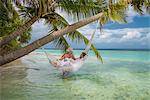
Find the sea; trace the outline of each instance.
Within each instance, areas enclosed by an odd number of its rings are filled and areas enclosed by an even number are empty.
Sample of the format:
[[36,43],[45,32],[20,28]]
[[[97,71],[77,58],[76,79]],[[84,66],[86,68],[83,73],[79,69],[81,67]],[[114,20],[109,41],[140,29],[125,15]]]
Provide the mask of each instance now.
[[[63,79],[61,75],[63,73],[60,71],[55,69],[49,62],[47,57],[44,52],[57,56],[61,56],[63,52],[60,50],[38,49],[28,55],[27,55],[20,59],[20,62],[15,64],[9,65],[1,71],[0,76],[0,100],[150,100],[150,51],[146,50],[99,50],[100,53],[103,59],[103,63],[96,58],[96,57],[92,50],[88,53],[88,57],[85,61],[83,65],[78,71],[73,73],[67,78]],[[74,50],[75,57],[79,57],[79,56],[83,50]]]

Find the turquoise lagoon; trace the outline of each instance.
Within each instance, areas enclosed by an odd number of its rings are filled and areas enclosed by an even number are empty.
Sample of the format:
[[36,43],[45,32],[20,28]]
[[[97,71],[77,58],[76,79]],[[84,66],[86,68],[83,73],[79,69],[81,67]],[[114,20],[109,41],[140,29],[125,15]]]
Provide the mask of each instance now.
[[[106,50],[99,50],[103,58],[104,63],[103,64],[96,59],[92,51],[89,52],[88,58],[85,62],[82,68],[77,72],[72,74],[69,78],[65,79],[61,79],[61,72],[53,68],[49,63],[43,51],[43,50],[37,50],[32,53],[22,58],[21,61],[23,63],[18,63],[3,71],[0,78],[0,100],[149,100],[150,98],[150,51],[140,51]],[[49,54],[58,55],[62,54],[62,52],[58,50],[44,50],[49,53]],[[82,50],[74,50],[74,54],[78,57]]]

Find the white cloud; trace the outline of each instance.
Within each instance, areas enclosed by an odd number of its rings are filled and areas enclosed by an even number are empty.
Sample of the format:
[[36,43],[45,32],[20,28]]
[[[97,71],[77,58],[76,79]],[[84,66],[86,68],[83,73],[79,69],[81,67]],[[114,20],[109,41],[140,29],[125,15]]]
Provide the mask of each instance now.
[[122,36],[121,41],[126,41],[140,38],[141,37],[141,33],[138,32],[140,31],[129,31],[124,35]]
[[[93,42],[96,43],[143,43],[147,44],[148,40],[149,42],[150,36],[150,32],[149,34],[150,28],[125,28],[123,29],[114,29],[116,30],[110,29],[103,29],[102,33],[98,30],[96,31],[96,35],[94,37]],[[93,31],[94,30],[96,29],[93,29],[88,26],[87,26],[82,29],[79,30],[88,38],[90,38]]]
[[[143,43],[144,44],[148,44],[149,48],[150,46],[150,33],[149,33],[144,37],[139,40]],[[146,41],[144,42],[141,41]]]
[[107,39],[111,38],[111,35],[113,34],[109,34],[103,33],[104,34],[100,35],[100,38],[103,39]]

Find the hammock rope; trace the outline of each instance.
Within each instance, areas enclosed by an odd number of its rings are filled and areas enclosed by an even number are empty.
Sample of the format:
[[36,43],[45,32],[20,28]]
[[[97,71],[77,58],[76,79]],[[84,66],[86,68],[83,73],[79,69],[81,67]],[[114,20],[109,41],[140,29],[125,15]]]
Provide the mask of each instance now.
[[46,56],[50,63],[52,62],[48,56],[47,52],[44,50]]
[[86,54],[88,53],[91,47],[93,38],[94,38],[94,36],[99,25],[99,21],[98,20],[96,28],[93,32],[90,39],[88,44],[84,51]]

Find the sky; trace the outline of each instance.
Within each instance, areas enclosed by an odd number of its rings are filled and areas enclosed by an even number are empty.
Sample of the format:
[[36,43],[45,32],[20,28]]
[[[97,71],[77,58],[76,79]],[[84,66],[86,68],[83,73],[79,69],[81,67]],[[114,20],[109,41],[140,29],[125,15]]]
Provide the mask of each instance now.
[[[129,9],[126,13],[128,17],[127,18],[128,23],[123,24],[119,24],[114,22],[109,22],[106,24],[104,26],[101,33],[99,29],[96,30],[96,35],[94,36],[93,43],[98,49],[150,49],[150,16],[147,14],[146,13],[143,15],[142,16],[133,11],[132,7],[131,9],[130,7]],[[49,26],[44,24],[44,20],[42,20],[40,21],[35,23],[32,28],[32,37],[31,41],[34,41],[46,35],[47,35],[50,30]],[[98,23],[94,22],[90,24],[83,27],[79,29],[78,30],[88,38],[90,38],[91,35],[96,28],[97,24]],[[80,49],[84,49],[85,47],[84,43],[79,43],[73,42],[68,40],[72,48]],[[58,10],[57,12],[60,14],[69,21],[70,24],[76,22],[72,17],[68,16],[68,14],[64,12]],[[53,48],[52,43],[50,43],[44,46],[46,48]]]

